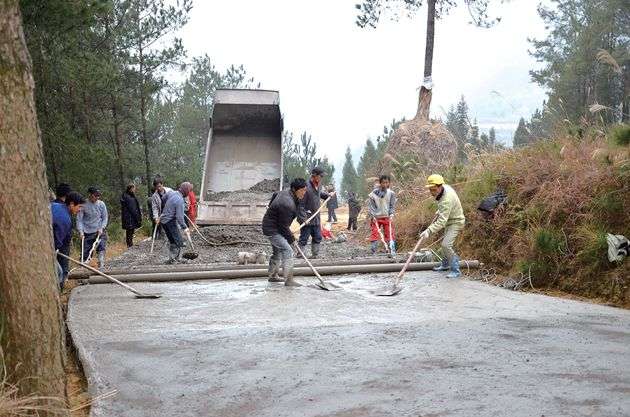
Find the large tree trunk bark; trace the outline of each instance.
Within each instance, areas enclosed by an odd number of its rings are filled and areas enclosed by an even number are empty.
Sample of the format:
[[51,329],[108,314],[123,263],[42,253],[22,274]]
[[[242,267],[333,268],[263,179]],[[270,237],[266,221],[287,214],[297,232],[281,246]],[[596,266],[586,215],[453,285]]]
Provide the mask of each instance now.
[[426,82],[433,83],[430,80],[432,76],[432,67],[434,43],[435,21],[435,8],[436,0],[428,0],[427,27],[425,53],[424,78],[420,91],[418,109],[416,117],[425,120],[429,119],[431,99],[432,99],[432,87],[426,88],[424,84]]
[[[2,118],[0,125],[0,214],[0,317],[3,325],[1,344],[9,381],[19,385],[21,395],[35,394],[65,399],[65,387],[63,329],[55,269],[49,207],[46,197],[47,186],[33,94],[34,85],[30,60],[24,38],[18,0],[0,0],[0,114]],[[45,412],[39,415],[54,415]]]

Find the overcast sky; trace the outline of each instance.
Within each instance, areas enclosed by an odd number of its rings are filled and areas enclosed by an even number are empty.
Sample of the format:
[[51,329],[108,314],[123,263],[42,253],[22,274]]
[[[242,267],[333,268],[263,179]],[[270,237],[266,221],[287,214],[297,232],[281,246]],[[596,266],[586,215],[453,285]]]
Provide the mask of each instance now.
[[[307,131],[316,139],[319,147],[341,171],[345,149],[349,145],[356,156],[369,136],[375,136],[394,118],[415,116],[418,91],[423,71],[426,7],[411,19],[403,18],[396,22],[382,20],[377,29],[361,29],[355,25],[355,0],[195,0],[189,23],[180,33],[190,56],[207,53],[219,68],[241,63],[264,89],[278,90],[286,129],[296,132]],[[459,7],[443,20],[437,22],[433,71],[434,88],[432,116],[440,116],[464,94],[471,108],[471,116],[477,118],[481,127],[498,126],[502,137],[508,137],[521,116],[529,116],[544,99],[544,92],[529,81],[528,71],[537,65],[527,53],[529,37],[542,37],[545,33],[543,24],[536,12],[537,0],[513,0],[505,5],[497,1],[490,14],[503,17],[501,23],[490,29],[481,29],[469,24],[470,17],[464,7]]]

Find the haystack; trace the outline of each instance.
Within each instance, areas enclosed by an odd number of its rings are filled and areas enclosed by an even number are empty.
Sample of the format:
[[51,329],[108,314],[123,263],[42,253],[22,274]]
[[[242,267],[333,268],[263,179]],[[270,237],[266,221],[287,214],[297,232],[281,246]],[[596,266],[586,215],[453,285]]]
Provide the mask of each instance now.
[[[413,158],[418,164],[416,168],[426,173],[443,173],[457,161],[457,141],[442,122],[427,120],[417,116],[413,119],[403,123],[395,130],[389,141],[386,151],[395,158],[409,159]],[[384,160],[381,167],[386,172],[391,172],[391,162]]]

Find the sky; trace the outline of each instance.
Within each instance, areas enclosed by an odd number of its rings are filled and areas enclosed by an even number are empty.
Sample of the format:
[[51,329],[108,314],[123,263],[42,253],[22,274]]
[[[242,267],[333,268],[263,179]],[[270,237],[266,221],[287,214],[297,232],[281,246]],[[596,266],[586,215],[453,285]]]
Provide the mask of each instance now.
[[[189,22],[179,33],[190,56],[208,54],[219,69],[242,64],[264,89],[279,90],[285,129],[298,133],[306,130],[317,140],[319,150],[335,163],[338,177],[343,165],[345,149],[349,146],[356,160],[367,138],[376,136],[395,118],[414,117],[417,106],[418,89],[422,80],[426,23],[426,5],[412,18],[403,17],[397,21],[383,18],[376,29],[361,29],[355,24],[357,0],[194,0]],[[503,18],[499,24],[487,30],[470,24],[470,17],[465,7],[460,6],[436,24],[433,78],[432,117],[444,117],[446,111],[464,95],[470,107],[470,116],[477,119],[482,131],[495,125],[500,139],[508,143],[520,117],[528,117],[545,99],[544,91],[530,81],[528,71],[538,65],[528,54],[528,37],[543,38],[546,28],[536,12],[537,0],[513,0],[507,3],[494,2],[490,15]]]

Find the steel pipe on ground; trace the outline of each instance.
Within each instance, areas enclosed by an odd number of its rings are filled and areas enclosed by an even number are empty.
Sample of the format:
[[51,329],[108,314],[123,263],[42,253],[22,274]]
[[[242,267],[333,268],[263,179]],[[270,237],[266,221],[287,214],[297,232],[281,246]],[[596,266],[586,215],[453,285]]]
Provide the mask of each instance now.
[[[260,269],[253,269],[201,271],[173,272],[168,273],[132,274],[116,275],[117,279],[124,282],[157,282],[180,281],[214,279],[233,279],[246,278],[267,277],[268,273],[267,269]],[[358,273],[380,273],[399,272],[403,265],[398,263],[390,263],[386,264],[350,265],[323,266],[316,268],[321,275],[332,275]],[[407,270],[414,271],[430,270],[440,264],[436,262],[429,262],[427,263],[411,263]],[[309,267],[295,267],[293,273],[297,276],[310,276],[314,274]],[[461,261],[460,264],[465,271],[468,268],[475,269],[480,267],[481,263],[475,259],[470,261]],[[90,284],[108,283],[110,281],[98,276],[92,276],[86,281]]]
[[[166,265],[161,265],[145,266],[122,268],[115,268],[103,270],[106,274],[114,276],[133,274],[149,274],[179,272],[223,271],[224,270],[259,269],[266,268],[268,265],[254,264],[245,265],[229,264],[187,264],[174,266]],[[391,264],[405,261],[401,258],[397,259],[385,258],[355,258],[357,259],[317,260],[311,261],[314,266],[356,265],[377,264]],[[85,269],[77,269],[69,274],[68,279],[86,279],[93,275],[91,272]],[[307,267],[306,263],[302,262],[296,262],[295,267]]]

